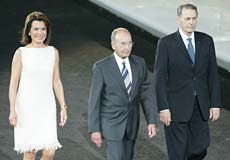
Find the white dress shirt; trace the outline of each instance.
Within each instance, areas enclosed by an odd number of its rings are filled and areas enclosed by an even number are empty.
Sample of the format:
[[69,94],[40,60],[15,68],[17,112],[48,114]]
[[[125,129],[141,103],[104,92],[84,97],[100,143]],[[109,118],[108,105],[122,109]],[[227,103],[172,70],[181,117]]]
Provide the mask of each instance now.
[[195,49],[196,51],[195,46],[195,40],[194,33],[193,31],[190,37],[185,34],[180,30],[182,29],[179,29],[179,32],[185,45],[186,49],[188,49],[188,43],[189,43],[187,39],[190,38],[192,39],[192,44],[194,49],[194,53],[195,53]]
[[129,62],[129,58],[127,57],[124,59],[120,58],[117,54],[118,53],[114,52],[114,56],[119,68],[120,72],[122,73],[123,66],[123,62],[125,62],[125,65],[129,73],[130,80],[132,83],[132,74],[131,67]]

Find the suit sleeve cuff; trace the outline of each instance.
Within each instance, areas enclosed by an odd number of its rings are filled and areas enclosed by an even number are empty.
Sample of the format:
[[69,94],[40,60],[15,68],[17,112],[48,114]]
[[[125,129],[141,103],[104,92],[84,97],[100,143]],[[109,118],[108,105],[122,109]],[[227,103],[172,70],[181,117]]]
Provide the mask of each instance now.
[[168,109],[164,109],[164,110],[159,111],[161,112],[165,112],[170,110]]

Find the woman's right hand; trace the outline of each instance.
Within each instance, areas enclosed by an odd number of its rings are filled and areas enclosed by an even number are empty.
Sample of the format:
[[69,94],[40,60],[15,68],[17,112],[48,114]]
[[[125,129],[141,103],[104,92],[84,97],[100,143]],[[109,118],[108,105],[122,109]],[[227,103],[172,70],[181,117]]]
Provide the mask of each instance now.
[[17,116],[16,111],[10,111],[9,117],[9,121],[10,125],[12,125],[14,128],[16,126],[17,120]]

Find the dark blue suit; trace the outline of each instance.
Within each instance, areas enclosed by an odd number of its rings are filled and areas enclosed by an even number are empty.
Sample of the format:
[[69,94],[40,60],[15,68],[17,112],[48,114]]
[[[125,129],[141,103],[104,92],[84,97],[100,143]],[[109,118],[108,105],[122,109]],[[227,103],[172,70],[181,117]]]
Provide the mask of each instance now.
[[[159,111],[166,109],[170,109],[172,122],[170,126],[166,128],[166,137],[170,160],[183,160],[187,158],[190,153],[195,154],[200,151],[201,152],[207,148],[209,144],[209,132],[208,125],[209,111],[210,107],[218,108],[221,106],[220,89],[217,66],[214,45],[212,37],[204,33],[198,32],[194,32],[195,42],[195,64],[193,64],[179,32],[178,31],[159,40],[156,53],[156,59],[154,72],[156,83],[156,94],[157,104]],[[192,131],[192,133],[186,134],[187,130],[198,129],[196,127],[200,128],[200,132]],[[184,150],[189,154],[183,155],[178,155]],[[196,146],[197,150],[189,149],[194,147],[192,146]],[[175,135],[181,137],[176,140]],[[191,122],[194,122],[191,129]],[[182,128],[184,122],[186,125]],[[202,141],[202,145],[198,143]],[[195,139],[190,139],[195,136]],[[178,126],[177,124],[183,124]]]

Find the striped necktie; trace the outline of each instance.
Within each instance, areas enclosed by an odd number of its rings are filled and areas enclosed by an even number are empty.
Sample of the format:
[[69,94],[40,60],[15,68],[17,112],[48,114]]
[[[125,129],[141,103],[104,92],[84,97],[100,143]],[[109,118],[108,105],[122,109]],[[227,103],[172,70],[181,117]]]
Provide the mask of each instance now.
[[195,59],[195,53],[194,48],[192,44],[192,38],[188,38],[187,41],[188,39],[188,48],[187,49],[191,59],[194,65]]
[[126,89],[127,89],[127,93],[130,101],[131,96],[132,84],[132,83],[130,79],[129,73],[126,67],[125,62],[122,62],[123,66],[122,73],[122,77],[124,81]]

